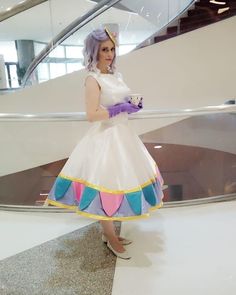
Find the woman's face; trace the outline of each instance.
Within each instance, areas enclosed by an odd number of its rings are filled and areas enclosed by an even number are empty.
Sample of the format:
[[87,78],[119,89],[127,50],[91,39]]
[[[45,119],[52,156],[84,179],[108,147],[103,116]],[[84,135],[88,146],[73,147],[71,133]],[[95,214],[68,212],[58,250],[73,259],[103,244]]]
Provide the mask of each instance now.
[[109,66],[111,65],[115,55],[115,47],[114,43],[110,40],[105,41],[101,42],[99,49],[98,56],[98,63],[100,67],[104,67]]

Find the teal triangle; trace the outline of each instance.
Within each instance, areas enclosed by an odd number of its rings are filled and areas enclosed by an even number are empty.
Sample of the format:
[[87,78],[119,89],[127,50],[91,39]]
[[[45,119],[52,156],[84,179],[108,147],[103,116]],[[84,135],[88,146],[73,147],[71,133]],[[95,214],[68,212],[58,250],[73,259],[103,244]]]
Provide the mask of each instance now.
[[98,193],[98,190],[94,189],[90,187],[85,187],[83,192],[79,206],[80,210],[83,210],[89,206],[90,204],[94,199]]
[[156,198],[154,188],[152,184],[151,184],[143,188],[142,189],[143,193],[146,200],[151,206],[155,206],[156,204]]
[[55,199],[57,200],[63,198],[70,186],[72,182],[73,181],[64,178],[58,177],[57,177],[55,185]]
[[134,192],[125,194],[126,197],[131,208],[136,215],[141,215],[142,209],[142,205],[141,201],[142,191],[136,191],[138,192]]

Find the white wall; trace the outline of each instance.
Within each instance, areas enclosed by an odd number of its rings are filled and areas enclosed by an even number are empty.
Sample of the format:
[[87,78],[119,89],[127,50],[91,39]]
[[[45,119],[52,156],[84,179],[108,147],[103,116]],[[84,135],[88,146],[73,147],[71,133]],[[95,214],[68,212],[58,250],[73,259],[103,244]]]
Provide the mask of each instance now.
[[[226,20],[151,46],[135,51],[123,56],[118,59],[119,69],[123,74],[125,80],[134,92],[140,92],[145,96],[145,109],[188,108],[221,104],[226,100],[235,97],[236,61],[235,57],[236,47],[236,16]],[[89,123],[51,122],[36,122],[32,123],[22,122],[1,122],[0,126],[1,140],[0,138],[1,154],[0,176],[44,164],[67,157],[71,152],[76,143],[87,130]],[[84,110],[84,91],[83,87],[84,71],[79,71],[18,92],[1,97],[1,112],[23,112],[27,113],[42,112],[71,112]],[[164,126],[179,120],[180,119],[159,119],[131,121],[139,134]]]
[[123,57],[120,61],[120,68],[130,86],[139,92],[143,93],[145,97],[146,107],[150,108],[154,106],[158,108],[175,107],[195,107],[219,104],[230,98],[235,98],[236,94],[235,78],[236,76],[236,60],[235,56],[236,48],[236,17],[219,22],[165,41],[149,47],[131,53]]

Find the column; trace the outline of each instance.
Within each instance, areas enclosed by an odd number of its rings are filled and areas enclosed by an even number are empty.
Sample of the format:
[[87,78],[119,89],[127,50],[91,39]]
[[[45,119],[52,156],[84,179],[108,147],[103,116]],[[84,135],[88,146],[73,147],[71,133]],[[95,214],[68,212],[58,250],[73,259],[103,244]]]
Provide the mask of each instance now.
[[35,56],[34,49],[34,44],[32,40],[17,40],[15,41],[18,59],[18,68],[17,73],[21,84],[21,82],[27,69],[31,63]]

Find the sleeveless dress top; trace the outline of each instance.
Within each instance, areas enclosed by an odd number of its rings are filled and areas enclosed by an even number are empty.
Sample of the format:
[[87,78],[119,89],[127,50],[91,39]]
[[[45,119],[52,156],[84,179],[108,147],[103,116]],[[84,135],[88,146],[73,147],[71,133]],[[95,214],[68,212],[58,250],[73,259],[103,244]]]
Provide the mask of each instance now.
[[[46,201],[46,203],[60,207],[71,209],[84,216],[100,220],[130,220],[149,216],[150,210],[162,207],[163,192],[162,191],[163,181],[157,165],[136,133],[131,128],[128,123],[128,113],[121,113],[109,119],[95,122],[76,146],[55,181]],[[91,76],[95,78],[100,87],[100,105],[105,108],[120,102],[124,102],[124,98],[130,94],[130,90],[124,82],[120,73],[116,72],[113,74],[102,74],[98,69],[94,72],[88,72],[86,77]]]

